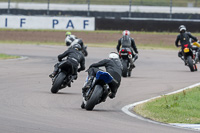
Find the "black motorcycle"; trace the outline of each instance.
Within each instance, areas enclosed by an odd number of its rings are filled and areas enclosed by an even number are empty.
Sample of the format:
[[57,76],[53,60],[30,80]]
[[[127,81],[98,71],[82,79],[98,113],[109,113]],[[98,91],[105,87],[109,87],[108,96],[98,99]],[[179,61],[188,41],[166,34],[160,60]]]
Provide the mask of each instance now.
[[188,44],[187,44],[185,45],[184,46],[183,51],[184,55],[185,65],[187,65],[190,69],[191,72],[197,71],[197,67],[196,63],[198,62],[195,61],[197,54],[196,56],[196,51],[191,48],[188,47]]
[[110,87],[109,89],[108,83],[112,82],[113,78],[109,73],[101,71],[98,71],[96,75],[96,77],[93,81],[91,88],[88,89],[86,93],[85,97],[83,97],[83,101],[81,107],[87,110],[93,110],[94,106],[102,102],[106,102],[105,101],[107,97],[110,92]]
[[[73,68],[71,64],[66,60],[64,61],[63,61],[58,64],[58,68],[59,68],[58,72],[52,79],[52,86],[51,91],[52,93],[56,93],[60,90],[68,86],[71,87],[71,82],[74,82],[72,81],[78,77],[73,75],[72,76],[73,70]],[[65,65],[64,66],[64,67],[61,66]]]
[[[121,60],[123,66],[122,75],[124,77],[128,77],[126,76],[130,77],[131,76],[132,68],[130,67],[131,63],[130,65],[130,61],[132,58],[132,53],[130,48],[121,48],[119,52],[119,56]],[[133,60],[133,63],[137,58],[136,54]]]

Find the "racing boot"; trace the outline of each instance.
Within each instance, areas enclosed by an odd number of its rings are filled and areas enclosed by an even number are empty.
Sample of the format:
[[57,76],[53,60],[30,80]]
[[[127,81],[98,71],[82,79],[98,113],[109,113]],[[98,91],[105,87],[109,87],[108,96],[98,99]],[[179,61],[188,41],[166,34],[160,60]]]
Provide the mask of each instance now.
[[184,56],[179,57],[184,61],[185,61]]
[[69,76],[68,77],[68,82],[67,86],[70,87],[71,87],[71,83],[73,82],[74,78],[77,78],[77,75],[71,75]]
[[49,75],[50,78],[54,78],[57,73],[55,70],[54,72]]
[[54,65],[54,69],[53,73],[49,75],[50,78],[54,78],[58,72],[59,68],[58,67],[59,64],[58,63]]
[[71,87],[71,82],[66,85],[69,87]]
[[82,89],[83,96],[85,97],[85,95],[87,91],[87,88],[88,90],[91,86],[94,78],[94,76],[90,76],[88,79],[87,83],[86,83]]
[[134,64],[130,64],[130,70],[131,70],[136,67],[135,66]]
[[81,107],[83,109],[85,109],[85,105],[84,102],[82,102]]
[[72,78],[75,80],[79,77],[77,76],[79,75],[75,74],[71,76],[73,77]]
[[184,56],[180,56],[181,60],[183,60],[185,65],[186,67],[187,65],[187,63],[185,59],[184,60]]
[[109,96],[109,98],[113,99],[115,97],[116,93],[111,92],[108,96]]

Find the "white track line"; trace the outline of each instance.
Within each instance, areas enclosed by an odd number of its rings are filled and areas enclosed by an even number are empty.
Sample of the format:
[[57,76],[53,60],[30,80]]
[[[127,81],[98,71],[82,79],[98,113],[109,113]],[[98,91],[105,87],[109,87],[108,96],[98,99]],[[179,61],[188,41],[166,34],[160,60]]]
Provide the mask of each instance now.
[[[153,97],[153,98],[138,102],[124,106],[121,110],[128,115],[136,118],[142,120],[156,124],[164,125],[167,126],[171,126],[179,128],[182,128],[196,130],[200,130],[200,124],[188,124],[172,123],[168,124],[155,121],[145,118],[136,114],[134,114],[133,109],[135,106],[149,101],[153,99],[159,98],[162,96],[156,96],[158,97]],[[164,95],[169,95],[177,93],[187,89],[193,88],[200,85],[200,83],[198,83],[193,85],[192,85],[182,89],[166,94]]]

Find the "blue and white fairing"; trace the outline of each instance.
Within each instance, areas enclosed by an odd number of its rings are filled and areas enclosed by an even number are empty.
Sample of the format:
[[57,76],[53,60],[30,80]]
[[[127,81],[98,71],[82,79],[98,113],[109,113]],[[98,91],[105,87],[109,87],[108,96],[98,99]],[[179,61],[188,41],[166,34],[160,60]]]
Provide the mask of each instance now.
[[111,82],[112,82],[113,78],[109,73],[101,71],[98,71],[96,75],[96,80],[102,80],[107,84]]

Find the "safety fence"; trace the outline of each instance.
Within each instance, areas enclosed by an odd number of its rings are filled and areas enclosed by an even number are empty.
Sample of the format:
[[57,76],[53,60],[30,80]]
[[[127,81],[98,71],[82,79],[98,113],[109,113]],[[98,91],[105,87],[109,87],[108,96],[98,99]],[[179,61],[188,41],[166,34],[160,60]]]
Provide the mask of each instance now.
[[53,3],[62,4],[85,4],[106,5],[132,5],[149,6],[170,6],[170,3],[172,3],[172,6],[183,7],[199,7],[200,5],[200,0],[0,0],[0,2],[5,2],[9,3],[13,2],[18,3],[44,3],[49,4]]
[[[70,16],[77,15],[81,16],[104,17],[137,17],[133,14],[146,13],[146,14],[151,13],[155,13],[159,15],[152,15],[149,17],[162,18],[166,18],[166,15],[162,16],[163,13],[167,14],[167,18],[174,18],[174,14],[190,14],[190,15],[185,18],[190,19],[194,19],[189,17],[193,14],[195,14],[197,19],[199,18],[200,10],[200,0],[0,0],[0,14],[15,14],[20,15],[18,14],[27,15],[55,15],[60,16],[58,15]],[[141,17],[145,17],[145,15],[143,16],[140,14]],[[75,12],[75,14],[72,13]]]

